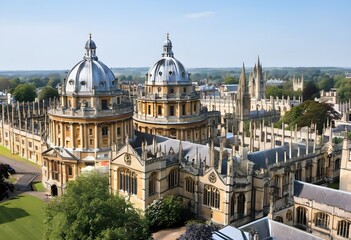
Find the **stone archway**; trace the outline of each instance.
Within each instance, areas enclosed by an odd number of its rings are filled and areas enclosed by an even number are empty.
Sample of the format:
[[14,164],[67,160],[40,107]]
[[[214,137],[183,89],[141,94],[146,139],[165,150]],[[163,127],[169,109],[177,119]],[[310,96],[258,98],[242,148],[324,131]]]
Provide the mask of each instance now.
[[57,196],[58,194],[58,190],[56,185],[55,184],[51,186],[51,196]]

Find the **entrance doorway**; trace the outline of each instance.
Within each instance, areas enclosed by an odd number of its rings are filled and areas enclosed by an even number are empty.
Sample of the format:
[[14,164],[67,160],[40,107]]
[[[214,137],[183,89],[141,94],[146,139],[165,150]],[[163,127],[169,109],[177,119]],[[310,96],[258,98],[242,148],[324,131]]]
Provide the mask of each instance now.
[[51,186],[51,196],[57,196],[58,194],[58,190],[56,185],[55,184]]

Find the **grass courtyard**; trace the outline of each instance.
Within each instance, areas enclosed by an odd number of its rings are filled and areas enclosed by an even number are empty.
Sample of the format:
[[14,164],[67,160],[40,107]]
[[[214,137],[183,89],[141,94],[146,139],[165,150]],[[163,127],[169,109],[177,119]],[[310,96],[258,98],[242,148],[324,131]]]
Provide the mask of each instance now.
[[41,200],[35,197],[25,194],[20,194],[13,198],[0,203],[0,239],[23,240],[21,239],[32,240],[37,240],[43,238],[44,228],[44,209],[45,203]]

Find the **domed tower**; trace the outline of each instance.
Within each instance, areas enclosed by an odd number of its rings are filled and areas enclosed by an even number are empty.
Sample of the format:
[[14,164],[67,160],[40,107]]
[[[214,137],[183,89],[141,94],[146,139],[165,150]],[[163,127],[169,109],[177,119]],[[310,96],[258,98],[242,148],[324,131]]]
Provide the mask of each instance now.
[[[134,135],[132,119],[133,111],[132,105],[126,98],[118,87],[117,80],[111,70],[103,63],[98,58],[96,54],[96,45],[90,37],[85,46],[86,52],[82,61],[78,62],[68,73],[63,85],[59,88],[60,98],[60,102],[51,103],[52,105],[48,113],[49,121],[48,145],[49,149],[43,153],[44,162],[43,171],[43,181],[47,187],[51,187],[52,192],[62,193],[68,180],[74,180],[83,171],[87,171],[93,168],[107,171],[110,156],[111,146],[122,145],[126,139],[131,139]],[[54,185],[57,190],[52,190]]]
[[207,122],[208,116],[206,111],[201,109],[200,96],[195,90],[190,79],[190,75],[185,68],[182,63],[175,58],[172,48],[172,43],[167,33],[167,38],[163,46],[162,58],[151,67],[146,76],[145,87],[144,91],[138,97],[134,117],[135,129],[140,131],[164,136],[172,138],[200,143],[205,143],[208,137],[207,130]]

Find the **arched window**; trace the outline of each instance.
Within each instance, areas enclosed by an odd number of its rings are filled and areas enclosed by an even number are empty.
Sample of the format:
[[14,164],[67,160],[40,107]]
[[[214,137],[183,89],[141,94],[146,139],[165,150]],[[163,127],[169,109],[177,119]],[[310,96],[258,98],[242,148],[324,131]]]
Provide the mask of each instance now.
[[317,214],[316,212],[315,222],[315,226],[317,226],[324,229],[329,229],[329,215],[326,213],[322,212],[318,212]]
[[245,204],[246,198],[245,200],[245,195],[244,193],[240,193],[238,196],[237,203],[238,201],[237,208],[237,212],[240,218],[241,217],[244,215],[245,211]]
[[269,188],[269,184],[266,184],[264,187],[264,192],[263,203],[263,207],[269,207],[270,205],[270,197]]
[[203,204],[205,205],[219,209],[220,207],[220,193],[218,189],[212,186],[206,185],[205,184],[204,191],[203,200]]
[[325,163],[324,159],[318,159],[317,164],[317,180],[319,180],[324,179],[325,171]]
[[297,168],[295,172],[295,180],[299,180],[300,182],[302,174],[302,169],[301,164],[298,164]]
[[230,205],[230,216],[234,216],[235,212],[235,194],[232,194]]
[[178,186],[178,170],[176,169],[172,169],[174,170],[171,170],[168,176],[168,184],[169,188],[172,188]]
[[151,107],[152,106],[148,105],[148,113],[150,116],[151,112]]
[[286,220],[288,221],[292,221],[293,219],[292,211],[290,210],[288,210],[286,214]]
[[155,172],[153,173],[149,176],[149,196],[155,194],[156,192],[156,174]]
[[119,186],[120,186],[120,190],[126,192],[130,194],[137,194],[137,176],[135,172],[126,169],[122,169],[119,173],[119,177],[120,181]]
[[283,218],[280,216],[276,216],[274,219],[275,221],[283,223]]
[[340,220],[342,221],[338,221],[337,231],[337,235],[347,239],[349,238],[350,222],[344,221],[346,220]]
[[307,226],[307,209],[303,207],[297,207],[296,212],[296,222],[298,225]]
[[195,188],[195,184],[194,180],[190,177],[187,177],[185,180],[186,185],[185,183],[185,185],[186,191],[190,193],[194,193]]
[[158,106],[158,115],[162,115],[162,106]]
[[339,158],[335,160],[334,169],[336,170],[340,170],[340,167],[341,159]]

